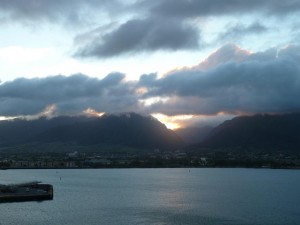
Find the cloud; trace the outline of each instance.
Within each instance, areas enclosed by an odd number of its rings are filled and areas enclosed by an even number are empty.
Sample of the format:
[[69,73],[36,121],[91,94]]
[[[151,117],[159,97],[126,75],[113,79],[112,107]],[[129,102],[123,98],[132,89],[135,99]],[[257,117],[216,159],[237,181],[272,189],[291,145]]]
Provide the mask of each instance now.
[[238,38],[242,38],[246,36],[260,34],[268,31],[268,28],[260,23],[259,22],[255,22],[247,26],[242,24],[237,24],[228,28],[227,28],[225,32],[219,34],[219,38],[218,39],[222,41],[223,40],[233,40]]
[[85,75],[62,76],[62,75],[43,78],[37,78],[33,79],[21,78],[8,82],[2,83],[0,86],[0,116],[7,116],[30,115],[41,113],[48,105],[55,105],[58,114],[78,114],[88,108],[92,108],[98,111],[114,112],[115,111],[128,111],[138,102],[129,82],[125,83],[123,80],[125,75],[120,73],[112,73],[102,79],[92,78]]
[[52,1],[46,0],[25,0],[27,1],[19,0],[0,0],[0,11],[4,16],[1,18],[4,20],[13,21],[17,21],[23,23],[40,23],[43,21],[54,23],[60,21],[72,24],[78,24],[89,19],[91,17],[91,13],[95,11],[95,10],[99,10],[103,13],[114,12],[112,11],[117,10],[124,6],[117,0],[105,0],[101,1],[91,0],[56,0]]
[[[224,32],[212,34],[208,32],[213,29],[210,23],[209,19],[215,17],[226,16],[228,21],[237,20],[233,17],[255,14],[257,17],[268,16],[278,17],[290,15],[300,10],[300,3],[291,0],[283,2],[278,0],[255,0],[251,1],[231,0],[227,1],[215,0],[191,0],[187,1],[177,0],[172,0],[150,1],[140,0],[128,4],[126,15],[126,20],[120,20],[116,23],[107,23],[84,33],[79,34],[74,40],[76,49],[75,56],[82,57],[107,58],[137,53],[161,51],[196,50],[209,46],[209,39],[204,39],[216,34],[217,40],[210,43],[211,44],[222,41],[232,41],[252,35],[260,35],[271,29],[261,23],[252,19],[252,23],[247,25],[240,23],[230,27]],[[201,17],[203,20],[196,20]]]
[[191,26],[174,20],[167,20],[169,19],[162,20],[155,18],[147,18],[145,19],[133,19],[122,24],[116,29],[102,35],[100,30],[98,35],[93,36],[89,43],[80,48],[75,55],[83,57],[111,57],[129,53],[146,52],[161,50],[173,51],[185,49],[197,49],[199,46],[199,31]]
[[[136,1],[106,0],[101,1],[93,0],[57,0],[53,1],[45,0],[29,0],[25,1],[19,0],[2,0],[0,3],[0,20],[4,22],[7,21],[13,21],[24,24],[34,25],[40,25],[45,23],[50,23],[62,25],[67,25],[78,28],[78,25],[85,25],[76,30],[77,35],[74,39],[75,45],[75,56],[82,57],[108,58],[123,55],[138,53],[161,51],[196,50],[207,45],[204,42],[207,33],[203,32],[202,26],[205,22],[197,20],[190,20],[196,18],[204,18],[208,22],[211,17],[227,16],[227,17],[248,15],[255,13],[265,16],[271,15],[276,16],[289,15],[300,10],[300,2],[292,0],[283,1],[277,0],[254,0],[250,1],[234,0],[223,1],[221,0],[191,0],[187,1],[177,0],[170,0],[150,1],[140,0]],[[261,34],[269,29],[258,22],[247,26],[239,24],[222,33],[219,37],[223,40],[227,38],[233,39],[242,37],[251,34]]]
[[147,3],[148,1],[144,0],[142,5],[148,5],[148,7],[151,7],[151,12],[155,14],[162,15],[169,17],[174,17],[189,18],[194,17],[215,16],[234,15],[243,14],[247,14],[255,12],[259,12],[271,15],[278,16],[283,16],[292,13],[300,11],[300,2],[292,0],[283,1],[279,0],[254,0],[250,1],[238,0],[229,0],[225,1],[221,0],[191,0],[187,1],[177,0],[164,0],[158,1],[154,3]]
[[242,61],[229,61],[216,65],[215,67],[204,70],[198,67],[175,71],[162,78],[158,79],[154,77],[145,75],[140,79],[140,85],[148,89],[143,98],[152,98],[156,96],[169,97],[168,101],[161,101],[151,105],[149,110],[155,112],[159,112],[170,115],[181,114],[216,114],[222,112],[231,114],[248,113],[263,113],[267,112],[274,113],[291,112],[300,110],[300,103],[298,100],[300,97],[300,76],[299,55],[297,46],[290,46],[286,48],[275,52],[270,50],[265,52],[251,54]]
[[133,14],[141,16],[141,14],[153,15],[153,19],[158,16],[166,18],[175,17],[186,18],[202,16],[220,16],[232,14],[247,14],[255,12],[261,12],[270,15],[286,15],[300,11],[300,1],[288,0],[284,1],[278,0],[254,0],[250,1],[236,0],[191,0],[187,1],[177,0],[166,0],[154,1],[142,0],[134,1],[104,0],[100,1],[94,0],[54,0],[56,1],[42,0],[37,1],[35,0],[0,0],[0,13],[2,10],[2,19],[24,22],[39,23],[42,21],[54,22],[63,21],[74,24],[91,19],[94,13],[106,15],[117,15],[124,14],[129,15]]
[[194,70],[206,70],[231,61],[238,62],[240,62],[246,60],[251,54],[250,52],[237,46],[237,45],[229,43],[230,44],[226,44],[212,53],[202,62],[198,65],[192,68]]
[[35,115],[45,111],[46,106],[54,106],[56,115],[69,114],[79,114],[88,109],[92,109],[96,112],[124,112],[133,111],[141,113],[162,113],[166,115],[230,115],[258,113],[273,113],[294,112],[300,110],[300,63],[299,45],[291,45],[277,49],[273,48],[262,52],[251,53],[232,44],[228,44],[215,51],[204,61],[193,67],[173,71],[160,78],[155,73],[142,75],[138,81],[127,81],[123,73],[112,73],[101,79],[93,78],[80,74],[69,76],[54,76],[33,79],[21,78],[0,84],[0,116]]

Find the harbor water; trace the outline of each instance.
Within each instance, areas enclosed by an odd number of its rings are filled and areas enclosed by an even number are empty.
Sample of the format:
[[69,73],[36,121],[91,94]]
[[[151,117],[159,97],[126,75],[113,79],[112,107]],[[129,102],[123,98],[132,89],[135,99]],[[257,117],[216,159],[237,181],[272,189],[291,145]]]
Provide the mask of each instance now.
[[0,184],[8,184],[38,180],[54,185],[54,200],[37,202],[0,203],[0,225],[17,224],[29,225],[40,224],[58,225],[65,224],[78,225],[82,224],[127,225],[144,224],[167,225],[177,225],[181,224],[194,225],[300,225],[300,170],[243,169],[191,169],[183,168],[181,169],[71,169],[59,170],[55,169],[43,170],[0,170]]

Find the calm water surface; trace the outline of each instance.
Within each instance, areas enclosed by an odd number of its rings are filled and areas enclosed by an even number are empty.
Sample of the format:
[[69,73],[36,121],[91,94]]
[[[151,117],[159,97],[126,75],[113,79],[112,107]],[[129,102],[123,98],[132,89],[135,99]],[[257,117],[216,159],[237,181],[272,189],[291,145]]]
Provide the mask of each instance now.
[[207,225],[300,225],[300,170],[236,169],[189,169],[149,169],[83,169],[81,170],[12,170],[0,171],[0,183],[14,183],[35,180],[40,180],[54,185],[54,201],[13,203],[0,203],[0,225],[13,224],[60,224],[80,224],[131,225],[140,224],[173,225],[185,224],[190,225],[198,224]]

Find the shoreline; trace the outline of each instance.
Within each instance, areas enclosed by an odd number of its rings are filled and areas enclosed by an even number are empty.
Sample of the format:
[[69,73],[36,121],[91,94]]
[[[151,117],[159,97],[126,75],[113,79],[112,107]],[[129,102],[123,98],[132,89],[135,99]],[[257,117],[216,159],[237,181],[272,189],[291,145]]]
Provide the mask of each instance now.
[[40,170],[45,170],[43,169],[49,170],[53,170],[57,169],[62,170],[84,169],[181,169],[208,169],[206,168],[215,169],[264,169],[269,169],[276,170],[280,169],[285,170],[300,170],[300,167],[251,167],[233,166],[229,167],[211,166],[208,166],[204,167],[21,167],[5,168],[1,168],[0,170],[19,170],[24,169],[35,170],[33,169]]

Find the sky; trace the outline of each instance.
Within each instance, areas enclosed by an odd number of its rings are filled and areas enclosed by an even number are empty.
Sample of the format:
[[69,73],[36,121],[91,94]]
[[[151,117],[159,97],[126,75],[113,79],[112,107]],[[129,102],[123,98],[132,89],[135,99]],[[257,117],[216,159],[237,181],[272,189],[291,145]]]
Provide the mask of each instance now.
[[146,0],[0,0],[0,119],[21,117],[26,118],[35,118],[42,115],[48,116],[92,114],[131,112],[150,114],[166,124],[170,128],[216,125],[235,116],[262,113],[287,113],[300,111],[300,1],[296,0],[164,0],[154,1]]

